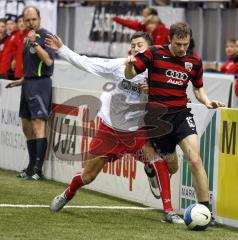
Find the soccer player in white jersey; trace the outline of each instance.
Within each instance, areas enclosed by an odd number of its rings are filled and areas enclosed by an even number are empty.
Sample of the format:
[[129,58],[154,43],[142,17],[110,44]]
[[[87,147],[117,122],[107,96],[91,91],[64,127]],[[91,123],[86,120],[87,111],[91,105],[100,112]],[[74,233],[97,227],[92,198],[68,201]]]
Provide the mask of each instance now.
[[[95,58],[91,58],[77,54],[64,45],[58,36],[49,36],[46,40],[46,46],[50,47],[56,51],[61,57],[80,69],[101,77],[103,77],[115,83],[115,88],[111,91],[104,91],[101,96],[102,105],[98,115],[101,120],[96,136],[92,140],[90,144],[90,157],[82,173],[77,173],[73,178],[68,188],[61,194],[55,197],[50,206],[51,211],[58,211],[63,208],[65,204],[73,198],[77,190],[83,186],[92,182],[100,172],[106,162],[118,159],[118,155],[122,153],[135,153],[141,148],[150,162],[144,162],[148,173],[152,173],[148,177],[152,184],[159,189],[163,204],[164,212],[163,220],[170,223],[181,224],[185,222],[173,211],[171,202],[170,183],[168,168],[165,162],[154,150],[152,146],[147,141],[147,131],[142,127],[145,127],[144,121],[145,109],[136,110],[132,107],[138,104],[147,102],[147,96],[141,92],[140,84],[143,84],[147,76],[147,71],[139,75],[133,79],[131,84],[124,76],[125,62],[126,58],[111,59]],[[143,51],[151,45],[151,40],[148,34],[143,32],[136,32],[131,39],[131,53],[134,55],[139,52]]]

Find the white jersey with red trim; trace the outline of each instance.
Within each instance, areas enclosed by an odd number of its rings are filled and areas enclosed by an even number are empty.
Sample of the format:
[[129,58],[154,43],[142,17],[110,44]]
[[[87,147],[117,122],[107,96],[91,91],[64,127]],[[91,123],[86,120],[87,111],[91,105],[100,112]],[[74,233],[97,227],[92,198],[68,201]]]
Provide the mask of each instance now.
[[93,58],[78,54],[69,49],[67,46],[63,45],[58,51],[58,55],[76,67],[82,70],[101,77],[108,79],[111,84],[108,84],[109,88],[104,89],[100,98],[102,105],[98,115],[108,126],[119,131],[134,131],[144,126],[145,105],[147,101],[147,95],[142,93],[140,89],[140,84],[143,83],[148,74],[145,72],[137,76],[129,81],[125,79],[124,73],[125,65],[125,58],[112,59],[100,58]]

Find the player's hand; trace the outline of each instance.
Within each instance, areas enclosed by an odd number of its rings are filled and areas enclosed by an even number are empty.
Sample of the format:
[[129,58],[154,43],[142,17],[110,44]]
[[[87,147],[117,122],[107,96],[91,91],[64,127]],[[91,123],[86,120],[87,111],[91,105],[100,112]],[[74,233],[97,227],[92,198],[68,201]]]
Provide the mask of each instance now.
[[133,55],[129,55],[127,58],[126,63],[126,65],[134,65],[135,61],[136,63],[136,59]]
[[63,43],[60,37],[56,35],[47,34],[46,38],[45,39],[45,45],[50,48],[54,50],[54,51],[58,51],[61,46],[62,48]]
[[27,38],[28,38],[30,42],[35,42],[36,40],[36,32],[34,30],[30,30],[28,33]]
[[221,107],[225,107],[225,104],[221,102],[213,100],[211,101],[206,104],[206,107],[209,109],[215,109]]
[[147,78],[146,77],[144,81],[140,86],[141,90],[144,94],[148,94],[149,92],[149,87],[147,82]]
[[19,86],[21,86],[23,82],[23,79],[21,79],[13,81],[5,86],[5,88],[11,88]]

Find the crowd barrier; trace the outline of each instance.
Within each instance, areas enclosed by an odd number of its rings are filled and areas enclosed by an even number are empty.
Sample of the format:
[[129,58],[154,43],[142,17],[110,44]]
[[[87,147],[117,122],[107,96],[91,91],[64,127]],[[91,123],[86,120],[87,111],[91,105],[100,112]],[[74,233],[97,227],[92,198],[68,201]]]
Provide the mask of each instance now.
[[[235,185],[238,179],[237,171],[238,163],[237,127],[238,119],[238,110],[225,108],[216,110],[208,110],[203,105],[190,104],[195,117],[200,144],[200,151],[209,180],[209,194],[215,218],[219,222],[238,227],[238,190]],[[69,183],[74,173],[82,170],[87,162],[90,139],[95,133],[98,123],[98,118],[91,114],[89,110],[97,105],[100,92],[84,89],[70,89],[58,87],[53,88],[53,114],[47,126],[49,143],[44,168],[44,174],[46,178],[62,182]],[[85,188],[87,188],[121,198],[130,200],[160,209],[162,208],[161,201],[154,198],[149,189],[149,185],[141,162],[136,161],[136,156],[126,155],[115,162],[106,164],[96,180]],[[6,89],[7,80],[0,80],[0,153],[0,168],[18,171],[24,168],[28,161],[25,139],[21,129],[21,122],[18,116],[20,93],[20,88]],[[191,173],[188,168],[187,162],[178,147],[180,167],[178,172],[171,178],[172,202],[175,209],[182,213],[187,206],[195,201],[196,195],[192,183]],[[99,77],[94,77],[94,81],[101,81]],[[78,70],[78,79],[82,73]]]

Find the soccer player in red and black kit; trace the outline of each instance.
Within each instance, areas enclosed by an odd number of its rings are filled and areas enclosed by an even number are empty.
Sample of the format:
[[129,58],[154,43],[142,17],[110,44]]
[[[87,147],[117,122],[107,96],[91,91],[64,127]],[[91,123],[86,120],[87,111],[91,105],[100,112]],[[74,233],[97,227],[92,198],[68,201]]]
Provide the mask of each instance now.
[[[177,160],[176,155],[175,148],[178,143],[187,158],[192,174],[194,187],[196,192],[199,203],[209,207],[208,194],[208,185],[207,176],[199,152],[199,146],[195,123],[190,109],[186,106],[188,101],[186,90],[189,81],[192,81],[194,93],[197,99],[208,108],[212,109],[225,106],[223,103],[216,101],[210,101],[203,88],[203,71],[201,58],[195,52],[187,50],[192,36],[192,32],[190,28],[186,23],[182,22],[171,25],[170,29],[169,38],[170,44],[162,46],[153,46],[149,48],[144,52],[137,55],[128,57],[125,73],[127,79],[133,78],[138,74],[148,69],[149,99],[150,102],[157,102],[164,105],[167,109],[167,113],[160,118],[173,124],[173,130],[168,134],[152,140],[152,143],[168,162]],[[215,224],[214,218],[210,225]]]

